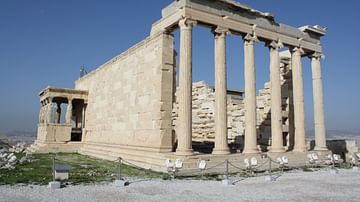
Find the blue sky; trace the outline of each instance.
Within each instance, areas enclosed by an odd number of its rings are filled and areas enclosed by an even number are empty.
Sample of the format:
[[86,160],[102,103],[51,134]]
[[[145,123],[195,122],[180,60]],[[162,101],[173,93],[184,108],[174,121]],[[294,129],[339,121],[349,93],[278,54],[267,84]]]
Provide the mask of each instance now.
[[[91,70],[145,38],[150,32],[151,24],[160,18],[162,8],[173,0],[133,0],[129,1],[107,0],[0,0],[0,133],[14,130],[35,131],[38,117],[39,103],[38,92],[48,85],[63,87],[73,87],[73,81],[79,77],[79,69],[83,64],[87,70]],[[322,62],[325,100],[326,124],[328,129],[360,131],[360,101],[360,84],[359,43],[360,29],[359,25],[360,13],[360,1],[354,0],[335,1],[317,0],[288,1],[282,0],[240,0],[244,3],[258,10],[272,12],[278,22],[298,27],[306,24],[313,25],[317,24],[328,27],[328,34],[322,40],[326,57]],[[194,31],[194,59],[193,63],[194,81],[204,80],[212,84],[214,79],[213,54],[213,36],[208,28],[196,27]],[[227,40],[228,84],[230,88],[242,89],[244,84],[243,71],[243,52],[242,41],[239,36],[230,36]],[[269,78],[269,56],[268,49],[260,42],[256,47],[256,64],[257,88],[261,88]],[[307,129],[313,129],[311,72],[309,59],[303,58],[305,98],[306,125]],[[174,34],[178,38],[178,31]]]

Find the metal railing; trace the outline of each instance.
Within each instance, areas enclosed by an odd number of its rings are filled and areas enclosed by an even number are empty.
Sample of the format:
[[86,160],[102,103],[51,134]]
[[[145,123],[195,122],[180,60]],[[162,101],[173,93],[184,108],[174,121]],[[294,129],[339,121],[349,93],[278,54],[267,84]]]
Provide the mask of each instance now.
[[[222,175],[222,180],[229,180],[230,176],[238,175],[242,173],[241,178],[245,179],[249,177],[262,176],[268,176],[273,181],[274,181],[284,174],[285,170],[299,169],[299,167],[295,167],[289,166],[288,158],[284,156],[274,159],[269,156],[261,157],[262,162],[260,163],[252,159],[250,163],[245,158],[244,164],[240,165],[238,161],[231,161],[227,159],[214,165],[208,166],[209,161],[199,160],[197,169],[189,171],[182,167],[184,162],[180,161],[172,164],[167,159],[166,164],[168,173],[172,180],[181,176],[177,174],[186,173],[185,176],[181,175],[182,178],[191,177],[193,178],[204,179],[205,174],[215,173],[218,177]],[[342,160],[338,155],[329,155],[321,159],[313,155],[308,157],[305,167],[312,169],[317,168],[322,168],[326,167],[335,170],[341,166]],[[152,179],[153,178],[147,179],[143,177],[132,182],[125,180],[125,176],[123,172],[123,168],[124,164],[140,170],[152,172],[150,169],[145,169],[137,165],[135,162],[119,157],[114,162],[114,170],[116,170],[117,180],[123,180],[126,182],[125,186],[135,182],[138,182]],[[73,162],[67,161],[53,155],[52,177],[55,181],[55,163],[67,163],[71,165],[76,164]],[[351,163],[352,167],[358,166],[360,161],[360,155],[354,157]],[[296,161],[292,160],[291,163],[294,164],[304,163],[304,160],[300,160]]]

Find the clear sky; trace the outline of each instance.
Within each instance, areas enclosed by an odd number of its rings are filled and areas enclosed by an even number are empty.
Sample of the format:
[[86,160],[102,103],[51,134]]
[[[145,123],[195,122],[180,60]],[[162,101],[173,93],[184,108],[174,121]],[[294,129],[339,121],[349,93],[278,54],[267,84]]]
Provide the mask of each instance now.
[[[151,24],[160,18],[162,8],[169,4],[172,0],[56,0],[0,0],[0,133],[14,130],[35,131],[38,118],[39,102],[38,92],[48,85],[62,87],[74,87],[74,81],[79,77],[79,69],[83,64],[88,71],[94,69],[109,59],[145,38],[150,32]],[[258,10],[271,12],[275,15],[276,21],[297,27],[317,24],[328,27],[328,34],[322,40],[326,57],[322,62],[325,100],[326,123],[328,129],[360,131],[360,63],[359,41],[360,31],[360,1],[356,0],[333,1],[325,0],[304,0],[298,1],[286,0],[240,0],[244,3]],[[213,50],[213,36],[208,28],[196,27],[194,31],[194,59],[193,63],[194,81],[204,80],[212,84],[214,79]],[[228,85],[230,88],[243,89],[244,80],[243,75],[243,46],[241,38],[233,35],[227,38]],[[260,42],[256,47],[256,63],[257,89],[261,88],[265,81],[269,80],[269,56],[268,49]],[[305,96],[306,128],[313,129],[311,70],[309,60],[305,58],[303,62]]]

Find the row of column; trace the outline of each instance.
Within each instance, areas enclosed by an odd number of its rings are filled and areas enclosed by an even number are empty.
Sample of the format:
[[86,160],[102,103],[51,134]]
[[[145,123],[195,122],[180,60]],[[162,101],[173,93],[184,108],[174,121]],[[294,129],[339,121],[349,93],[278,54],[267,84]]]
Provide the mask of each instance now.
[[[57,108],[55,117],[54,118],[53,110],[54,106],[53,97],[49,97],[49,98],[42,100],[41,103],[39,117],[39,123],[50,123],[54,122],[56,123],[60,123],[61,111],[60,104],[62,103],[55,103],[57,104]],[[72,112],[73,114],[72,98],[68,98],[68,102],[66,114],[65,121],[67,124],[71,124]]]
[[[178,133],[178,146],[176,152],[179,155],[191,155],[192,151],[192,28],[196,25],[196,21],[189,19],[183,19],[179,21],[180,33],[179,90],[179,117],[180,125]],[[230,30],[218,27],[214,30],[215,40],[215,146],[212,154],[229,154],[227,135],[227,84],[226,67],[226,36]],[[244,38],[244,59],[245,91],[245,130],[244,153],[258,153],[256,130],[256,85],[255,70],[254,45],[258,38],[253,34],[247,34]],[[281,86],[279,49],[283,47],[281,41],[272,41],[266,45],[270,48],[270,71],[271,93],[271,124],[272,144],[270,152],[284,152],[282,125],[283,127],[282,117]],[[292,55],[292,71],[293,81],[295,132],[295,140],[294,151],[298,151],[302,152],[306,151],[305,136],[304,103],[304,99],[301,58],[304,53],[300,47],[296,47],[291,49]],[[325,130],[324,117],[322,84],[320,63],[321,55],[316,53],[312,57],[312,67],[314,102],[315,138],[316,150],[326,150]]]

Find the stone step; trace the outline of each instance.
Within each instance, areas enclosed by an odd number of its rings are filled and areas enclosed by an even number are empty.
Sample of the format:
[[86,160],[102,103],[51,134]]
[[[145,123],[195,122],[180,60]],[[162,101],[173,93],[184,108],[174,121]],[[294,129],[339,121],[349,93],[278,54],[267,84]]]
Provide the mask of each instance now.
[[[30,153],[43,153],[58,152],[73,153],[78,151],[79,147],[83,146],[81,144],[74,144],[70,143],[64,144],[50,143],[44,144],[46,143],[35,143],[26,149]],[[74,146],[76,145],[76,147]]]
[[159,153],[150,153],[146,155],[143,154],[145,153],[139,152],[138,154],[130,151],[112,149],[113,148],[104,148],[103,146],[93,145],[89,145],[91,144],[84,146],[80,151],[81,154],[83,154],[99,158],[110,160],[115,160],[119,158],[120,157],[125,161],[129,162],[137,166],[142,167],[146,169],[151,169],[157,171],[161,171],[161,172],[165,171],[165,157]]
[[[227,158],[229,162],[228,167],[229,172],[232,173],[247,169],[243,159],[247,158],[256,157],[258,163],[255,170],[262,171],[268,170],[270,166],[268,158],[262,159],[260,155],[242,154],[234,154],[227,156],[212,156],[206,155],[190,156],[184,160],[183,164],[183,168],[178,171],[177,175],[197,175],[203,173],[224,173],[226,169],[226,165],[225,161]],[[269,154],[271,158],[274,162],[271,163],[271,169],[280,168],[280,164],[276,163],[277,157],[281,157],[284,156],[288,157],[289,162],[286,167],[297,167],[302,166],[309,165],[307,157],[307,152],[302,153],[290,152],[274,154]],[[210,170],[200,171],[198,167],[200,160],[205,160],[207,163],[206,169],[212,168]],[[325,160],[325,154],[321,155],[319,153],[319,160]]]

